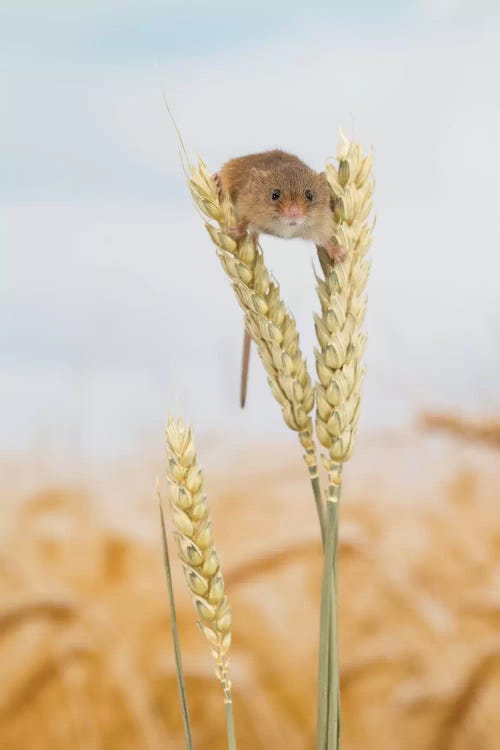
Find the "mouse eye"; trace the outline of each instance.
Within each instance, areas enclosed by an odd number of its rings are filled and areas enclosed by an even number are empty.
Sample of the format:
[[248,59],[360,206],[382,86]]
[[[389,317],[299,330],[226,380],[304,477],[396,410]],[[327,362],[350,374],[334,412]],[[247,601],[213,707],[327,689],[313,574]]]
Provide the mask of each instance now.
[[307,200],[307,201],[311,202],[313,199],[313,194],[310,190],[306,190],[305,192],[305,196]]
[[279,200],[281,194],[280,190],[276,190],[278,189],[272,191],[272,200],[275,201]]

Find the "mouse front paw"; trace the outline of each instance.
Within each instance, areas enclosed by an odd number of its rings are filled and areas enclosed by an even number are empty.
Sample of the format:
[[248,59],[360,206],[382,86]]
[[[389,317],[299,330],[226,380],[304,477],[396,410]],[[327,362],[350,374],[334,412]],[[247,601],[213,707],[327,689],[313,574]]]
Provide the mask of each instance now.
[[212,179],[216,185],[217,193],[218,200],[221,201],[222,199],[223,193],[222,182],[219,173],[215,173],[212,175]]
[[225,230],[230,237],[235,240],[239,240],[246,235],[248,227],[248,222],[242,222],[235,225],[230,226],[226,226]]
[[327,253],[329,258],[333,261],[333,260],[341,262],[344,261],[347,255],[347,249],[344,247],[339,245],[334,241],[332,240],[325,244],[325,249]]

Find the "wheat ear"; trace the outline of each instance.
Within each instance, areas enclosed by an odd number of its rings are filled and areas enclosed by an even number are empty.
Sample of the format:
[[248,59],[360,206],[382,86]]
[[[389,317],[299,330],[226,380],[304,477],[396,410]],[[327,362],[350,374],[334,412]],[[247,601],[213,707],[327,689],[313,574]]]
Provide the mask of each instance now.
[[289,428],[297,432],[305,452],[304,456],[310,475],[321,525],[323,530],[323,511],[320,492],[312,421],[310,415],[314,405],[314,393],[305,360],[299,348],[299,336],[294,318],[286,308],[280,294],[279,284],[272,278],[265,264],[262,251],[254,234],[245,234],[242,238],[232,239],[229,229],[237,224],[234,209],[228,197],[220,198],[216,183],[200,158],[198,167],[190,166],[189,186],[195,202],[207,219],[206,227],[212,240],[216,246],[219,259],[231,283],[244,314],[246,328],[257,345],[260,357],[266,370],[271,391],[281,407],[284,419]]
[[337,588],[338,508],[341,494],[342,464],[351,457],[354,447],[354,437],[359,417],[361,388],[364,372],[361,362],[367,336],[361,331],[366,309],[365,289],[369,271],[366,255],[371,243],[373,225],[368,219],[373,201],[372,152],[362,159],[360,144],[353,144],[341,132],[338,150],[338,169],[328,163],[326,170],[334,207],[335,234],[337,242],[348,251],[344,263],[331,263],[322,248],[317,248],[324,278],[317,277],[317,288],[321,306],[321,315],[314,316],[319,348],[315,351],[318,382],[316,389],[316,428],[318,438],[329,454],[325,461],[328,477],[325,548],[320,633],[320,651],[318,699],[318,750],[338,748],[340,741],[340,703],[337,626]]
[[209,505],[203,487],[203,476],[197,462],[191,426],[185,427],[182,421],[169,418],[166,433],[167,475],[170,486],[170,496],[175,536],[179,556],[183,564],[185,576],[199,618],[198,625],[210,644],[216,663],[216,674],[222,685],[228,720],[228,731],[233,735],[230,739],[230,748],[235,748],[232,709],[231,682],[229,676],[228,654],[231,641],[231,611],[225,591],[224,582],[211,528]]
[[331,191],[334,208],[335,237],[338,244],[347,248],[347,259],[342,263],[330,262],[322,248],[317,249],[325,278],[317,277],[317,289],[321,307],[321,315],[315,315],[315,324],[319,347],[315,352],[318,381],[316,388],[316,428],[318,439],[329,452],[329,460],[325,460],[325,467],[329,473],[329,497],[335,499],[340,493],[342,464],[352,456],[360,410],[361,387],[365,371],[361,362],[366,343],[366,335],[362,330],[366,309],[365,290],[370,268],[366,255],[371,245],[373,225],[369,218],[373,203],[372,150],[363,159],[360,143],[351,143],[341,130],[338,149],[338,169],[331,163],[326,166],[326,172]]
[[342,263],[326,264],[323,252],[319,250],[325,278],[317,278],[317,288],[321,306],[321,315],[315,315],[316,332],[320,348],[315,351],[317,372],[319,380],[316,391],[317,403],[316,426],[318,439],[328,450],[332,462],[341,463],[349,459],[353,453],[355,432],[359,416],[360,392],[364,372],[361,362],[367,336],[361,331],[366,309],[366,297],[364,293],[369,271],[369,263],[365,256],[371,244],[372,224],[367,220],[372,206],[373,184],[371,173],[372,152],[362,160],[360,144],[353,144],[341,133],[338,153],[339,165],[337,170],[332,164],[327,164],[326,171],[334,202],[335,233],[338,243],[348,250],[347,259]]

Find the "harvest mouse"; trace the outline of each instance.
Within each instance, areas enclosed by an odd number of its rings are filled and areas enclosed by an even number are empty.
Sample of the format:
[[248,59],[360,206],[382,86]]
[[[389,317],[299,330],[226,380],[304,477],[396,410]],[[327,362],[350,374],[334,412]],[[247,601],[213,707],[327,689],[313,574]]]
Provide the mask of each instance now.
[[[275,150],[236,158],[224,164],[219,173],[214,176],[220,191],[228,195],[235,209],[237,224],[229,229],[230,234],[237,239],[248,231],[256,235],[263,233],[289,239],[298,237],[324,247],[331,260],[344,260],[345,249],[338,246],[333,237],[334,227],[331,192],[324,172],[317,173],[297,157],[280,150]],[[243,408],[246,398],[250,344],[249,333],[245,332],[241,379],[240,402]]]

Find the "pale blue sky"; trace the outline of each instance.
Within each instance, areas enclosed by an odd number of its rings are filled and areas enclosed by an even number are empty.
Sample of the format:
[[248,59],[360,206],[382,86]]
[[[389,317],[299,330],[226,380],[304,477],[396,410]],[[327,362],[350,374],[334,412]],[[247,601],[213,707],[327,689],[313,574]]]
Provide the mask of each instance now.
[[471,31],[486,18],[496,13],[495,0],[481,0],[472,5],[462,0],[426,0],[373,2],[369,0],[345,2],[292,0],[272,2],[256,0],[250,3],[159,0],[134,1],[104,0],[100,2],[50,1],[42,4],[34,0],[4,1],[0,5],[0,58],[2,70],[58,67],[111,66],[170,60],[175,57],[201,57],[227,50],[240,52],[242,45],[254,45],[272,38],[287,38],[291,43],[311,28],[329,28],[334,34],[339,28],[348,36],[363,38],[368,45],[383,38],[405,40],[431,33],[452,33],[465,29]]
[[[174,134],[161,97],[165,89],[191,151],[200,151],[213,170],[231,156],[276,145],[295,152],[318,169],[336,150],[338,125],[375,148],[377,227],[370,286],[368,367],[362,421],[364,430],[407,423],[423,405],[483,412],[498,411],[500,228],[496,220],[500,163],[499,43],[500,15],[492,2],[470,4],[460,0],[424,0],[414,3],[252,3],[251,10],[232,11],[230,27],[220,25],[220,3],[112,2],[40,3],[0,2],[1,173],[0,377],[1,449],[29,447],[43,432],[45,445],[96,455],[131,450],[147,435],[159,441],[166,411],[173,405],[205,432],[215,428],[251,436],[264,425],[269,434],[286,435],[257,358],[253,357],[249,405],[245,415],[236,407],[242,326],[240,313],[186,190]],[[311,311],[315,306],[310,245],[264,238],[265,253],[299,322],[304,350],[311,363],[314,341]],[[198,362],[205,362],[200,382]]]
[[[62,65],[116,65],[149,61],[162,61],[173,57],[202,56],[224,49],[240,50],[241,45],[251,45],[278,35],[296,37],[307,26],[342,25],[348,32],[368,36],[408,32],[410,25],[412,34],[428,19],[424,4],[392,2],[295,2],[291,1],[238,3],[232,2],[137,2],[49,2],[21,2],[1,3],[0,53],[3,66],[19,68],[30,67],[35,60],[44,67]],[[456,21],[461,22],[458,8],[453,14]]]
[[[414,2],[259,2],[184,2],[173,0],[77,2],[51,1],[20,0],[0,3],[0,86],[2,112],[0,193],[8,199],[41,199],[113,192],[119,197],[133,188],[129,177],[138,169],[136,184],[142,196],[163,196],[167,185],[162,166],[149,164],[147,177],[132,153],[124,153],[101,121],[103,110],[101,79],[105,79],[104,87],[119,79],[155,78],[173,100],[198,93],[201,82],[191,81],[191,90],[180,91],[170,72],[198,66],[206,70],[238,68],[244,60],[274,47],[282,53],[270,75],[286,80],[298,53],[302,56],[305,70],[325,51],[319,46],[304,47],[304,39],[313,39],[317,33],[333,52],[350,45],[364,55],[390,55],[396,60],[402,48],[451,46],[483,34],[487,19],[494,19],[496,12],[494,0],[481,0],[472,7],[463,0],[422,0]],[[310,86],[325,87],[317,78],[306,83]]]

